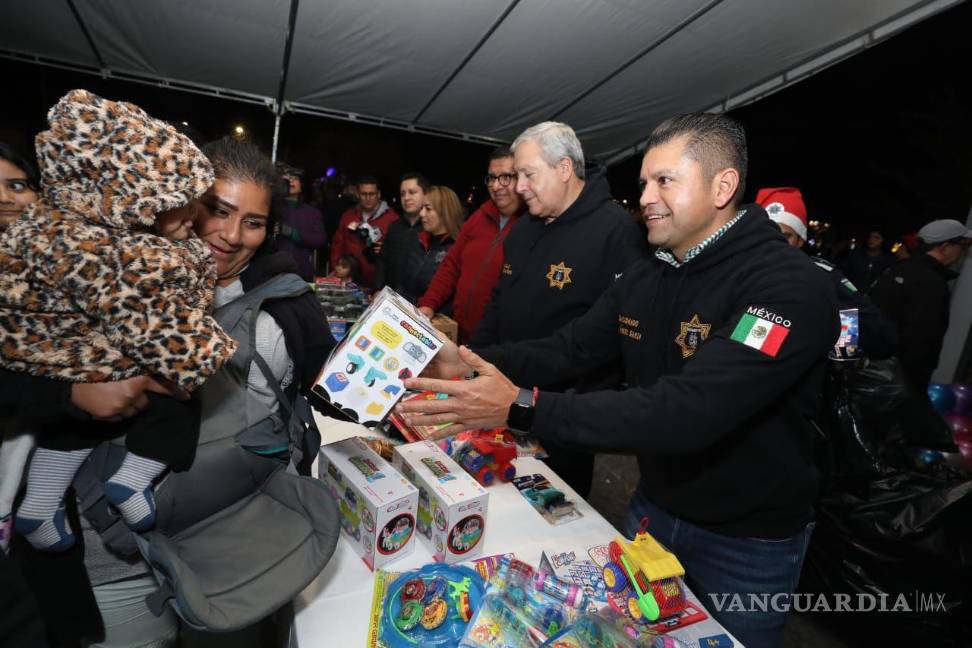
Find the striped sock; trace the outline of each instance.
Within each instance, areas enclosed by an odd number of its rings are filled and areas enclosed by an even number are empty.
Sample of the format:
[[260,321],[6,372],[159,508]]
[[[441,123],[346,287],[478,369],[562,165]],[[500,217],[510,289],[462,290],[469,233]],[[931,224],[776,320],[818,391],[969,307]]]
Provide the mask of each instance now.
[[80,466],[90,453],[90,449],[63,451],[37,448],[30,462],[25,496],[16,513],[14,527],[18,534],[23,535],[36,549],[54,551],[65,550],[74,545],[75,536],[66,517],[64,505],[64,494]]
[[166,464],[137,455],[129,451],[126,455],[121,467],[105,484],[105,495],[109,502],[118,509],[129,528],[137,532],[145,531],[155,525],[155,505],[152,482],[168,468]]

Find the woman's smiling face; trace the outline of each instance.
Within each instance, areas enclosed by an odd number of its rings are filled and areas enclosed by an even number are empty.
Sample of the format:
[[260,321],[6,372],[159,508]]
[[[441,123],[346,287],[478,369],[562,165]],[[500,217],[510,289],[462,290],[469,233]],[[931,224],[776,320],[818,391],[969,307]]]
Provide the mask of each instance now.
[[24,209],[38,199],[38,193],[29,186],[26,173],[16,165],[0,157],[0,232],[18,218]]
[[216,262],[218,275],[217,284],[222,286],[230,284],[246,266],[267,237],[267,225],[270,209],[270,195],[267,189],[251,181],[217,178],[213,185],[199,200],[198,216],[194,227],[197,234],[210,248]]

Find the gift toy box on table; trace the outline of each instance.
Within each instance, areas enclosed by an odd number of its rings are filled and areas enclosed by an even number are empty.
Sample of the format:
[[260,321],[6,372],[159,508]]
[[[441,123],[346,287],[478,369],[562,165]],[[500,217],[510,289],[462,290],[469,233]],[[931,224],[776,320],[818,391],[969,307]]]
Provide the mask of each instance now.
[[313,285],[318,300],[327,316],[330,330],[335,339],[339,341],[344,338],[348,330],[363,313],[369,305],[369,300],[367,294],[353,283],[348,283],[336,278],[318,277]]
[[390,289],[386,288],[381,291],[332,352],[312,390],[333,408],[337,416],[371,427],[377,426],[385,417],[405,392],[402,380],[419,374],[441,348],[442,344],[435,330],[415,308]]
[[396,470],[369,447],[361,438],[354,437],[321,447],[319,461],[319,478],[327,485],[339,508],[342,526],[354,548],[368,567],[374,569],[411,553],[414,547],[413,539],[418,501],[418,490]]
[[419,491],[417,521],[418,531],[424,539],[430,543],[434,561],[456,563],[478,556],[482,549],[482,538],[485,530],[489,493],[432,441],[420,441],[394,447],[393,465],[417,487]]

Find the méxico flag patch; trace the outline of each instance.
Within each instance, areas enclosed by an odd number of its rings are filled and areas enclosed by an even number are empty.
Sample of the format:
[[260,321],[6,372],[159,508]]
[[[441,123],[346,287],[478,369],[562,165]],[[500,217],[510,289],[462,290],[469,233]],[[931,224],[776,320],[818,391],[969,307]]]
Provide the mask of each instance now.
[[763,308],[750,306],[740,319],[729,338],[753,348],[775,358],[780,348],[790,331],[791,321]]

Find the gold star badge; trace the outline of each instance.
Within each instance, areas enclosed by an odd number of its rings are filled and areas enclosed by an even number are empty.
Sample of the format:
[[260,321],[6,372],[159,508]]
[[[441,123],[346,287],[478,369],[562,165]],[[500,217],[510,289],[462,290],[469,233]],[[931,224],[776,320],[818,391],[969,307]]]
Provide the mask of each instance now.
[[572,283],[570,276],[572,268],[566,266],[562,260],[559,264],[550,264],[550,268],[545,277],[548,279],[550,288],[557,288],[561,290],[568,284]]
[[675,339],[675,343],[681,348],[682,358],[689,358],[694,354],[701,342],[707,339],[711,328],[711,324],[700,323],[698,314],[694,314],[689,322],[681,322],[679,335]]

